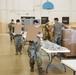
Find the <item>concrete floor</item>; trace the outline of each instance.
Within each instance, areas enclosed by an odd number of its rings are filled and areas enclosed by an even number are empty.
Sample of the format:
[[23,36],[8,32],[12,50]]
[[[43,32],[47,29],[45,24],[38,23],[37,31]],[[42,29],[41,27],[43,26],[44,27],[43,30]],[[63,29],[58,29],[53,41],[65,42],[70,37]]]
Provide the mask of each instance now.
[[[35,70],[32,74],[32,72],[30,72],[29,62],[29,58],[27,54],[27,46],[23,48],[22,53],[24,54],[20,55],[15,55],[15,52],[14,41],[12,42],[10,42],[9,37],[9,35],[5,34],[1,35],[0,36],[0,75],[38,75],[38,72],[36,64],[35,65]],[[73,71],[67,67],[66,70],[67,70],[66,73],[65,73],[63,68],[60,68],[58,69],[59,68],[49,69],[47,74],[45,72],[45,75],[69,75],[73,75]],[[43,63],[43,67],[45,71],[47,65],[49,62],[48,57],[44,56],[42,57]],[[59,59],[55,58],[52,64],[54,65],[59,64],[60,64]]]

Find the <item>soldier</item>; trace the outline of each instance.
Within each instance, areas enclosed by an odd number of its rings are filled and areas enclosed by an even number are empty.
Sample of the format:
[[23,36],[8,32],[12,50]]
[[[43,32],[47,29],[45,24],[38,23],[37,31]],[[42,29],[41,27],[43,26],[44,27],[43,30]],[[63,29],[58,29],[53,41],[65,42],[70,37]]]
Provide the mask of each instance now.
[[[23,34],[25,30],[23,26],[22,28]],[[22,20],[22,24],[24,27],[24,20]]]
[[22,53],[21,54],[22,47],[23,39],[21,31],[23,30],[21,30],[23,26],[23,25],[20,24],[20,20],[18,19],[17,18],[16,23],[14,26],[14,38],[16,51],[16,55],[18,55],[18,51],[21,55]]
[[60,20],[58,18],[54,18],[54,20],[55,24],[53,25],[52,32],[54,33],[53,36],[54,34],[53,42],[57,43],[57,44],[61,45],[62,33],[62,29],[66,28],[64,27],[66,26],[62,23],[57,22]]
[[49,21],[49,19],[45,25],[45,38],[43,39],[48,40],[50,41],[50,30]]
[[[30,59],[29,63],[30,61],[30,67],[31,67],[30,71],[33,72],[34,72],[34,68],[35,60],[37,62],[37,66],[38,68],[39,74],[42,74],[44,72],[42,66],[42,61],[40,53],[40,46],[41,48],[40,43],[40,39],[42,36],[41,32],[39,32],[37,36],[37,41],[35,42],[31,40],[32,41],[29,41],[28,56],[29,54]],[[34,26],[36,27],[40,26],[38,24],[37,26],[38,22],[37,20],[34,20]],[[37,24],[36,25],[36,23],[37,23]]]
[[13,19],[12,18],[11,23],[8,24],[9,31],[10,37],[10,42],[12,42],[13,36],[12,32],[13,33],[14,32],[14,28],[13,25],[15,24]]

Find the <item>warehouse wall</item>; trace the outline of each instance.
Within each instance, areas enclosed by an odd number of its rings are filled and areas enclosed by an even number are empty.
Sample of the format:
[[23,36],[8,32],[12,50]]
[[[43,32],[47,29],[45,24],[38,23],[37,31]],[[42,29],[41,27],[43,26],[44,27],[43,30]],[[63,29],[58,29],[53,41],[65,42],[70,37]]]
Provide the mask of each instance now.
[[[21,18],[21,16],[34,16],[38,19],[40,19],[42,15],[43,16],[48,16],[51,22],[53,22],[53,18],[56,17],[58,17],[60,19],[60,23],[62,21],[62,17],[65,16],[65,17],[68,16],[70,17],[70,22],[76,22],[76,7],[75,9],[76,5],[76,0],[49,0],[50,1],[54,4],[54,9],[52,10],[43,10],[42,8],[42,4],[48,0],[46,0],[0,0],[0,23],[1,21],[0,26],[2,23],[2,29],[4,26],[4,23],[6,23],[5,25],[10,22],[11,18],[15,19],[16,21],[17,18]],[[2,30],[1,32],[3,32]],[[6,27],[8,26],[5,26]]]

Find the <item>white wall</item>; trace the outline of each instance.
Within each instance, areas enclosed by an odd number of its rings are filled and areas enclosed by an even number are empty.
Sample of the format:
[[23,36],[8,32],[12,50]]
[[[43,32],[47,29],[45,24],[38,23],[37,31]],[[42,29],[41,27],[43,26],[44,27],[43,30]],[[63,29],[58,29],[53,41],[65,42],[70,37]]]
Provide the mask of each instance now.
[[[49,18],[52,22],[54,17],[58,17],[60,20],[61,21],[62,21],[62,17],[65,16],[65,17],[68,16],[70,17],[70,22],[76,22],[76,7],[75,9],[76,5],[76,0],[49,0],[50,1],[54,4],[54,9],[52,10],[43,10],[42,8],[42,4],[48,0],[45,0],[0,0],[0,21],[3,22],[9,22],[12,18],[16,20],[18,17],[20,20],[21,16],[34,16],[38,19],[40,19],[42,15],[43,16],[49,16]],[[28,13],[30,14],[27,14]]]

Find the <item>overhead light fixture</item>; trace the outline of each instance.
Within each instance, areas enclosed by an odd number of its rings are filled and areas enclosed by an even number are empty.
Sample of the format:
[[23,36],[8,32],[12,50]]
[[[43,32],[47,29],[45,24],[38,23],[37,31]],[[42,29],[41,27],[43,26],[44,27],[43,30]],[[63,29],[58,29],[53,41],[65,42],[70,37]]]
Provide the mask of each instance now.
[[54,7],[53,3],[52,3],[47,0],[47,2],[45,2],[42,6],[43,9],[46,10],[50,10],[54,9]]

